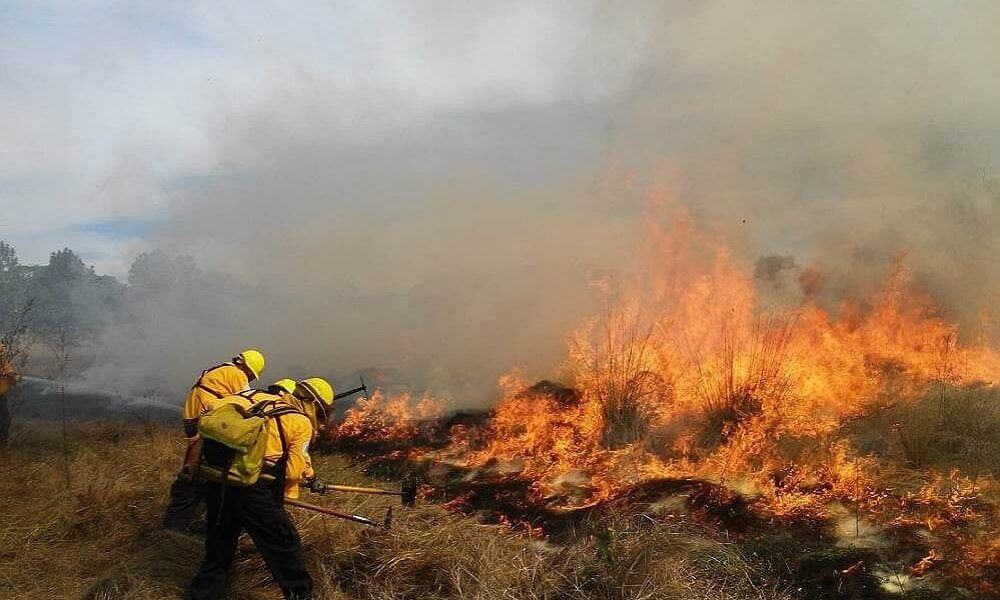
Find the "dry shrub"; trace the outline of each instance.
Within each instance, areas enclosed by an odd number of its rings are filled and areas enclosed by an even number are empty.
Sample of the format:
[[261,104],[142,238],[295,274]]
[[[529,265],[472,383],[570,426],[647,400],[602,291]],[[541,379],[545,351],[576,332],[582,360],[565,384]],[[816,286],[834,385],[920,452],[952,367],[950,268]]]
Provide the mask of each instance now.
[[454,517],[437,508],[425,508],[407,514],[400,526],[391,531],[369,531],[362,535],[356,548],[337,565],[338,578],[353,597],[369,600],[466,599],[473,600],[554,598],[560,582],[558,573],[548,555],[527,540],[498,527],[483,525],[472,519]]
[[689,359],[696,373],[696,389],[705,419],[705,427],[701,437],[702,444],[710,447],[726,440],[741,423],[759,414],[765,400],[777,403],[784,399],[791,385],[786,370],[794,319],[771,316],[762,316],[754,319],[747,331],[740,331],[740,327],[728,321],[722,323],[716,353],[707,357],[689,348]]
[[571,587],[580,593],[571,597],[613,600],[778,600],[791,598],[771,587],[757,583],[761,578],[734,544],[727,544],[714,540],[684,521],[659,520],[647,514],[613,516],[594,538],[589,557],[578,557]]
[[916,403],[894,407],[883,421],[889,423],[896,433],[895,440],[905,459],[912,467],[956,468],[968,475],[1000,474],[1000,388],[973,386],[960,388],[937,386]]
[[643,324],[642,316],[632,307],[617,311],[609,305],[603,318],[588,323],[574,334],[571,355],[567,365],[576,384],[590,402],[596,402],[601,423],[600,446],[606,449],[618,449],[640,441],[645,438],[656,411],[670,392],[668,382],[654,369],[652,347],[653,335],[652,326]]

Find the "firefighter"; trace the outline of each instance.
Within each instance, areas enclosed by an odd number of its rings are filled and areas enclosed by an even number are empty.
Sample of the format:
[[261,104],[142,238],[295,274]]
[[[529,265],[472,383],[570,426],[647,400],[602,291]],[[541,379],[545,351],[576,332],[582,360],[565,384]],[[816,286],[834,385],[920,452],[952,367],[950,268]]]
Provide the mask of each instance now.
[[[296,408],[296,403],[277,400],[274,405],[292,407],[290,411],[277,410],[268,421],[264,468],[258,482],[247,487],[226,487],[222,484],[208,484],[206,491],[209,521],[206,539],[206,554],[199,571],[192,582],[189,596],[191,600],[214,600],[223,597],[228,571],[234,557],[240,535],[244,530],[249,534],[281,590],[285,599],[308,600],[312,598],[312,581],[303,561],[299,535],[284,508],[284,498],[298,498],[300,484],[321,493],[324,488],[314,473],[308,451],[313,434],[312,420]],[[300,381],[295,388],[295,397],[302,403],[331,405],[334,393],[329,383],[319,377]],[[243,395],[225,399],[250,406],[249,400]]]
[[292,395],[297,384],[294,380],[285,378],[276,381],[266,388],[266,390],[255,389],[251,389],[240,392],[237,395],[244,397],[251,405],[264,401],[273,401],[280,400],[301,410],[303,409],[295,403]]
[[0,447],[5,446],[9,441],[9,436],[12,417],[7,399],[5,395],[10,388],[19,383],[20,377],[16,372],[11,362],[11,355],[1,342],[0,345]]
[[[330,384],[324,380],[316,378],[303,380],[296,385],[291,398],[291,404],[304,412],[309,418],[312,424],[314,432],[313,443],[326,428],[334,406],[334,390]],[[314,389],[315,385],[322,386],[322,390]],[[321,400],[312,400],[319,396]]]
[[183,411],[183,424],[187,450],[182,468],[171,488],[171,499],[163,520],[163,526],[168,529],[185,532],[189,531],[198,506],[204,498],[204,486],[197,481],[198,441],[198,418],[217,404],[220,399],[248,389],[250,382],[258,379],[265,366],[264,355],[257,349],[248,349],[235,356],[232,360],[204,371],[192,387],[187,397]]

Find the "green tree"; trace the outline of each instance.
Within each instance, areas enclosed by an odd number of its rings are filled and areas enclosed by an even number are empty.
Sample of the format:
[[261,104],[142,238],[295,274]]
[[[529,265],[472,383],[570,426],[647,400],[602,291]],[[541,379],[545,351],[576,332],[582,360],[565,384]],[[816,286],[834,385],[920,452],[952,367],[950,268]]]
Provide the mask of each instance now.
[[13,325],[29,300],[28,291],[28,277],[29,269],[21,265],[14,247],[0,240],[0,332],[8,331]]
[[128,278],[128,284],[134,300],[154,300],[175,292],[181,292],[194,285],[202,274],[191,257],[172,257],[159,250],[148,253],[143,253],[137,256],[130,268]]
[[30,279],[31,294],[36,298],[33,323],[34,330],[47,343],[67,343],[73,347],[86,343],[94,338],[115,319],[122,307],[124,286],[113,277],[97,275],[92,267],[87,266],[77,254],[68,248],[50,254],[49,264],[37,271]]
[[16,365],[26,356],[27,350],[25,341],[31,313],[32,302],[28,295],[28,270],[19,263],[15,249],[7,243],[0,241],[0,447],[7,446],[12,422],[12,410],[6,393],[18,380]]
[[[66,442],[67,409],[64,386],[70,373],[71,360],[78,349],[92,342],[113,322],[120,311],[125,287],[111,276],[99,276],[72,250],[65,248],[51,254],[49,263],[30,277],[31,293],[37,300],[32,321],[33,331],[51,352],[51,376],[59,385],[61,399],[64,449]],[[67,481],[70,473],[66,464]]]

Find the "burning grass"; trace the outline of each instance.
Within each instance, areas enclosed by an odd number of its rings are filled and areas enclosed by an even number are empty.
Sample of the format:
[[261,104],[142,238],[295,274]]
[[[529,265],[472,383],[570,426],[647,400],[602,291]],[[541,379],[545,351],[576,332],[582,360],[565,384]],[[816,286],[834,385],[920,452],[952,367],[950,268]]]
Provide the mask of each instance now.
[[[430,396],[376,394],[359,402],[325,441],[393,472],[420,468],[430,483],[425,496],[464,516],[450,515],[438,506],[405,513],[395,531],[365,531],[305,514],[298,518],[323,598],[622,598],[1000,598],[1000,487],[997,482],[1000,417],[1000,352],[984,338],[962,340],[958,331],[913,284],[901,259],[881,289],[829,312],[815,300],[820,281],[812,271],[800,303],[783,308],[761,306],[753,278],[717,246],[708,268],[697,268],[690,230],[680,226],[668,233],[652,228],[649,246],[657,251],[649,271],[609,293],[606,313],[584,322],[572,336],[560,383],[534,383],[516,369],[500,379],[501,397],[488,416],[441,419],[444,404]],[[157,458],[125,472],[109,466],[87,478],[71,467],[68,488],[55,485],[60,473],[44,461],[32,464],[49,495],[32,497],[29,505],[51,503],[60,518],[21,530],[18,524],[40,518],[29,509],[14,509],[5,541],[25,538],[29,547],[45,553],[45,544],[78,553],[88,535],[112,540],[99,548],[111,566],[123,547],[154,556],[135,565],[171,564],[155,556],[168,544],[148,527],[159,507],[140,498],[165,498],[179,442],[156,432],[146,445]],[[107,575],[84,571],[95,586],[89,597],[133,598],[185,584],[124,561]],[[254,553],[242,553],[233,597],[256,598],[268,578]],[[108,462],[124,438],[92,450],[80,445],[69,464]],[[7,574],[10,588],[40,585],[14,571]],[[78,565],[53,563],[37,574],[64,573]],[[362,511],[385,507],[376,501],[347,501]],[[341,465],[334,477],[351,476]]]
[[852,544],[861,544],[863,522],[888,539],[863,560],[872,575],[898,591],[930,586],[937,575],[982,594],[999,595],[1000,489],[996,483],[1000,424],[1000,352],[987,337],[963,336],[913,283],[903,256],[894,263],[882,287],[829,311],[817,301],[822,279],[811,270],[799,301],[776,307],[761,304],[753,277],[719,245],[705,242],[683,222],[669,230],[651,227],[645,271],[619,285],[602,284],[608,299],[605,312],[582,323],[572,336],[561,377],[566,386],[545,382],[535,384],[516,368],[500,379],[501,396],[485,424],[452,428],[444,447],[410,452],[408,458],[464,469],[463,482],[450,500],[457,505],[480,499],[483,486],[500,486],[519,502],[507,502],[506,516],[538,515],[537,507],[582,510],[613,501],[653,481],[694,479],[709,482],[744,496],[755,514],[823,524],[836,530],[842,509],[854,515],[856,530]]
[[347,410],[343,420],[330,430],[325,441],[330,447],[371,451],[376,448],[385,449],[391,447],[398,449],[412,447],[418,440],[434,434],[447,405],[446,401],[426,393],[417,399],[408,392],[389,394],[379,388],[369,397],[359,398],[353,407]]
[[[366,530],[355,525],[306,512],[293,511],[317,586],[316,597],[327,600],[374,600],[447,599],[630,600],[643,598],[725,600],[783,600],[787,598],[737,545],[720,540],[692,522],[628,512],[585,525],[559,545],[531,539],[504,525],[488,525],[473,517],[452,514],[435,504],[397,512],[393,530]],[[12,448],[0,457],[0,486],[4,499],[0,515],[0,596],[7,598],[82,598],[90,600],[144,600],[180,598],[201,557],[201,538],[163,532],[157,529],[182,444],[173,427],[108,424],[73,425],[67,454],[63,455],[57,431],[41,424],[19,432]],[[253,547],[244,540],[236,561],[229,598],[245,600],[279,597]],[[317,468],[331,480],[356,484],[376,484],[339,456],[322,456]],[[356,513],[381,514],[394,500],[380,497],[340,495],[320,500]],[[62,462],[69,457],[69,483]]]

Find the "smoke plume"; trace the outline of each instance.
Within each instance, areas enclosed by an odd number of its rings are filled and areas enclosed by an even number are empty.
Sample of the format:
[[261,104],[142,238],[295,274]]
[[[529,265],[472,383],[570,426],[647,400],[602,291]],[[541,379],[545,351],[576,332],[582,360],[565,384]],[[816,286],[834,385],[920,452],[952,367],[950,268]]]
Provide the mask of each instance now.
[[[847,295],[863,294],[886,275],[895,256],[905,254],[918,282],[973,336],[997,296],[1000,189],[992,160],[1000,141],[1000,38],[994,33],[1000,6],[991,2],[802,3],[769,1],[716,3],[658,2],[521,4],[481,11],[418,2],[391,19],[382,45],[373,37],[335,66],[273,41],[248,56],[243,67],[256,78],[255,95],[238,102],[215,89],[193,118],[210,143],[208,168],[171,177],[159,189],[167,212],[150,243],[239,282],[239,288],[191,290],[187,306],[165,294],[141,321],[140,332],[117,330],[104,337],[105,362],[121,373],[158,373],[158,383],[180,394],[198,372],[248,344],[262,347],[272,362],[265,378],[317,374],[344,379],[358,369],[380,368],[392,382],[431,387],[465,405],[488,402],[497,376],[518,363],[543,377],[559,366],[568,332],[600,302],[590,282],[631,267],[641,241],[647,197],[654,186],[666,189],[701,228],[732,247],[736,257],[768,282],[834,302]],[[341,71],[372,62],[371,78],[346,79]]]

